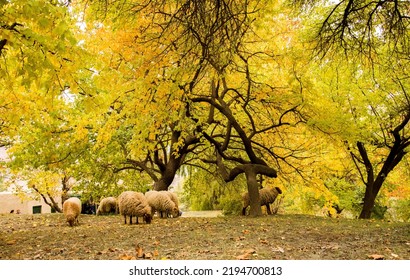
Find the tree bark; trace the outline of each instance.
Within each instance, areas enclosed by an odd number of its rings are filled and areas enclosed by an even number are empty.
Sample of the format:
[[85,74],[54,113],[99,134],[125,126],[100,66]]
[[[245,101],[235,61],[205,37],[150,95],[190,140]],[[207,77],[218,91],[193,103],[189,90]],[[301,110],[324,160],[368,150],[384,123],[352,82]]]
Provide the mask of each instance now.
[[[366,186],[366,189],[363,201],[363,208],[358,218],[365,219],[370,219],[375,203],[378,194],[384,182],[388,175],[400,162],[407,153],[405,150],[410,144],[409,139],[401,137],[399,133],[405,126],[401,124],[393,131],[393,135],[395,138],[393,146],[390,149],[388,156],[384,161],[382,167],[375,178],[373,165],[370,161],[369,157],[363,143],[361,142],[357,142],[358,149],[362,162],[366,169],[366,178],[361,174],[362,179]],[[410,118],[410,114],[409,113],[403,123],[407,124]],[[356,158],[352,152],[353,161]],[[360,169],[355,161],[355,163],[360,173]]]
[[[179,168],[183,165],[185,157],[189,152],[191,146],[196,145],[199,141],[198,137],[194,136],[184,138],[184,145],[178,150],[172,150],[166,163],[161,162],[157,158],[155,162],[161,171],[161,176],[154,184],[154,190],[160,191],[164,190],[168,190],[169,187],[172,183]],[[182,134],[178,131],[173,131],[172,136],[171,146],[178,142]]]
[[68,184],[70,177],[65,175],[62,179],[62,189],[61,200],[61,204],[63,204],[69,197],[68,192],[69,192],[71,188],[69,184]]
[[42,198],[44,202],[57,212],[62,213],[62,210],[56,202],[52,197],[51,195],[47,194],[46,195],[42,193],[37,189],[35,185],[32,185],[32,187]]
[[246,180],[247,178],[247,184],[249,196],[250,206],[249,215],[254,217],[261,216],[262,216],[262,212],[261,208],[259,191],[260,185],[257,180],[257,174],[252,168],[245,170]]
[[277,174],[276,170],[265,165],[254,164],[250,163],[251,164],[243,164],[239,166],[232,169],[228,175],[228,177],[224,178],[225,182],[229,182],[234,180],[239,174],[245,173],[246,178],[247,182],[247,186],[249,195],[250,206],[249,215],[254,217],[262,215],[259,192],[260,186],[257,177],[258,174],[264,175],[270,177],[276,178]]
[[378,196],[374,194],[373,187],[374,184],[367,184],[364,198],[363,202],[363,206],[361,212],[359,216],[360,219],[370,219],[375,204],[376,196]]
[[175,177],[177,171],[178,170],[173,168],[164,172],[159,180],[154,183],[154,190],[159,191],[168,190],[169,187],[172,183]]

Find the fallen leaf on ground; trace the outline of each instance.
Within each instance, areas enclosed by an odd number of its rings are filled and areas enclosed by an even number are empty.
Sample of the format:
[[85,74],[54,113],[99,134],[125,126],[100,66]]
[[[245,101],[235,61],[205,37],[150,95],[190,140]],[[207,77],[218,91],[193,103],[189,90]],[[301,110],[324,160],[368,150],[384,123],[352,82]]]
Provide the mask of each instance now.
[[283,250],[285,249],[279,246],[277,247],[272,249],[273,252],[277,252],[284,253],[285,250]]
[[248,249],[243,252],[246,254],[251,254],[249,255],[254,254],[256,253],[256,250],[252,248]]
[[144,260],[145,259],[153,259],[153,254],[149,252],[143,255]]
[[143,258],[144,256],[143,248],[138,244],[136,246],[136,254],[138,258]]
[[367,256],[370,257],[368,258],[375,260],[383,260],[384,258],[384,256],[379,254],[372,254]]
[[137,259],[133,256],[124,254],[125,255],[120,255],[119,259],[122,260],[135,260]]
[[251,256],[256,253],[256,250],[254,249],[248,249],[241,252],[244,254],[242,254],[237,256],[236,259],[239,260],[250,260]]
[[248,254],[243,254],[238,256],[235,258],[238,260],[250,260],[250,255]]

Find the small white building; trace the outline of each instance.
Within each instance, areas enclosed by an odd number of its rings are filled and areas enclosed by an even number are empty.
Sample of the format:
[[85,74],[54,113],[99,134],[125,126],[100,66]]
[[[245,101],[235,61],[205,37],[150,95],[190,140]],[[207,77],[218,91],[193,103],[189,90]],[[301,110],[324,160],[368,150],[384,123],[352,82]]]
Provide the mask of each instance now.
[[41,200],[22,200],[17,196],[9,192],[0,192],[0,213],[13,213],[30,214],[51,213],[51,207],[45,203]]
[[[11,213],[32,214],[47,213],[51,213],[51,207],[45,203],[42,199],[36,200],[25,199],[23,200],[12,192],[12,188],[8,188],[7,190],[2,186],[0,186],[4,191],[0,192],[0,213]],[[0,147],[0,162],[5,162],[9,160],[5,147]],[[8,170],[3,170],[0,174],[3,178],[1,179],[8,178]],[[56,202],[58,202],[61,206],[61,198],[55,198]],[[18,182],[24,186],[27,184],[22,181]]]

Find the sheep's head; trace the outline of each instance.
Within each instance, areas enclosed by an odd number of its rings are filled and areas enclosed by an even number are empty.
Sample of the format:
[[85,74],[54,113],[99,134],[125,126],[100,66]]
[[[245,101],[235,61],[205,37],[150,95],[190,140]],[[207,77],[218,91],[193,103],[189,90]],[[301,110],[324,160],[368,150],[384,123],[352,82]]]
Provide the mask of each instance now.
[[71,225],[71,227],[74,226],[75,223],[75,219],[76,220],[74,215],[67,215],[66,219],[70,227]]
[[171,214],[173,218],[179,217],[180,216],[180,212],[178,208],[177,207],[173,207],[170,214]]
[[143,218],[146,223],[149,224],[150,224],[152,220],[152,216],[149,214],[144,214]]

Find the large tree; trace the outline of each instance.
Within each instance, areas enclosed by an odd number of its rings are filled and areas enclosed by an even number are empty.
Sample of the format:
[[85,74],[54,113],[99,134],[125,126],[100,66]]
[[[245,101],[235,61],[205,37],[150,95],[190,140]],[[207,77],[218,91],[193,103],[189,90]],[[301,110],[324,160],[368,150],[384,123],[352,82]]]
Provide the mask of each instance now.
[[[344,108],[347,117],[342,117],[345,128],[339,127],[340,121],[332,123],[340,129],[351,132],[349,136],[344,132],[345,140],[348,145],[348,150],[366,188],[363,200],[363,208],[359,218],[370,218],[377,196],[387,176],[401,161],[407,152],[409,141],[408,128],[409,116],[407,69],[409,50],[409,42],[410,4],[406,1],[394,1],[343,0],[334,2],[308,1],[293,1],[302,4],[307,8],[308,20],[314,26],[313,30],[309,29],[315,49],[322,59],[321,64],[322,69],[336,73],[334,79],[324,76],[327,83],[332,84],[331,95],[335,106]],[[338,57],[344,57],[345,61],[341,63]],[[341,84],[352,83],[350,88]],[[329,63],[329,59],[337,60],[335,63]],[[335,69],[330,69],[326,65],[330,65]],[[351,74],[342,73],[344,70]]]
[[[56,138],[61,140],[59,136],[67,132],[74,132],[74,126],[65,132],[69,119],[67,106],[69,98],[68,88],[76,83],[79,68],[86,59],[82,50],[78,45],[75,36],[76,30],[74,22],[66,5],[60,1],[48,1],[40,0],[18,1],[0,1],[0,54],[1,58],[0,69],[0,145],[9,148],[8,153],[17,153],[10,156],[11,160],[7,163],[14,169],[18,167],[20,174],[31,175],[23,177],[31,180],[38,174],[46,174],[53,173],[42,181],[43,185],[35,184],[31,185],[33,191],[38,192],[56,211],[61,210],[51,197],[57,193],[45,181],[55,182],[56,175],[65,173],[60,169],[49,169],[50,165],[55,165],[76,152],[71,154],[66,144],[55,143]],[[66,181],[62,176],[63,194],[67,191]],[[56,153],[51,152],[49,146],[53,146]]]
[[[92,6],[95,11],[104,13],[105,23],[99,32],[116,23],[108,23],[106,18],[113,18],[122,25],[122,30],[117,29],[115,41],[103,51],[111,64],[110,71],[115,70],[128,79],[108,83],[110,90],[106,87],[105,92],[118,92],[117,98],[111,98],[116,103],[105,126],[100,131],[101,139],[111,139],[110,130],[127,126],[130,140],[125,143],[129,155],[118,169],[137,168],[150,172],[170,167],[171,172],[163,173],[156,184],[157,189],[166,189],[188,152],[198,154],[195,149],[205,147],[201,140],[205,138],[217,152],[213,161],[218,157],[236,164],[227,180],[232,180],[240,173],[247,174],[251,195],[253,214],[260,214],[258,191],[259,186],[256,182],[256,175],[261,174],[275,177],[277,163],[285,158],[296,157],[289,145],[286,155],[279,155],[274,149],[286,144],[272,142],[286,139],[278,136],[282,128],[293,126],[302,120],[299,111],[303,102],[299,83],[294,87],[287,82],[297,79],[291,59],[284,60],[296,23],[284,16],[270,17],[270,13],[277,14],[277,6],[257,1],[187,1],[167,3],[163,1],[150,1],[142,5],[132,1],[123,1],[120,6],[104,1],[99,1],[102,5]],[[275,34],[264,26],[275,23]],[[275,51],[270,50],[269,46],[276,38]],[[283,63],[285,70],[272,66]],[[237,157],[230,156],[236,151],[241,151]],[[118,17],[118,9],[123,10],[122,17]],[[265,69],[266,73],[260,76],[260,69]],[[160,153],[163,160],[169,159],[166,165],[161,160]],[[107,75],[102,68],[99,75]],[[107,131],[106,138],[104,132],[105,127]]]
[[410,142],[409,126],[410,116],[410,105],[408,92],[409,82],[407,71],[401,61],[393,62],[387,59],[384,64],[372,64],[372,71],[364,71],[364,65],[339,63],[337,68],[331,63],[323,63],[320,70],[322,74],[318,74],[317,78],[322,79],[317,84],[317,89],[323,92],[318,94],[320,100],[319,107],[326,103],[326,108],[332,107],[332,115],[322,111],[317,117],[318,122],[313,121],[314,125],[329,134],[339,137],[344,143],[353,165],[366,190],[363,196],[363,206],[359,218],[370,218],[378,195],[390,173],[400,164],[407,153]]
[[379,53],[379,47],[384,46],[389,54],[394,55],[404,55],[408,54],[410,39],[408,30],[410,22],[410,4],[408,1],[388,0],[351,0],[329,1],[305,0],[293,0],[293,2],[302,5],[303,10],[311,12],[311,19],[314,19],[316,26],[313,32],[316,40],[316,48],[322,56],[327,54],[332,55],[332,52],[342,49],[348,56],[361,54],[370,59]]

